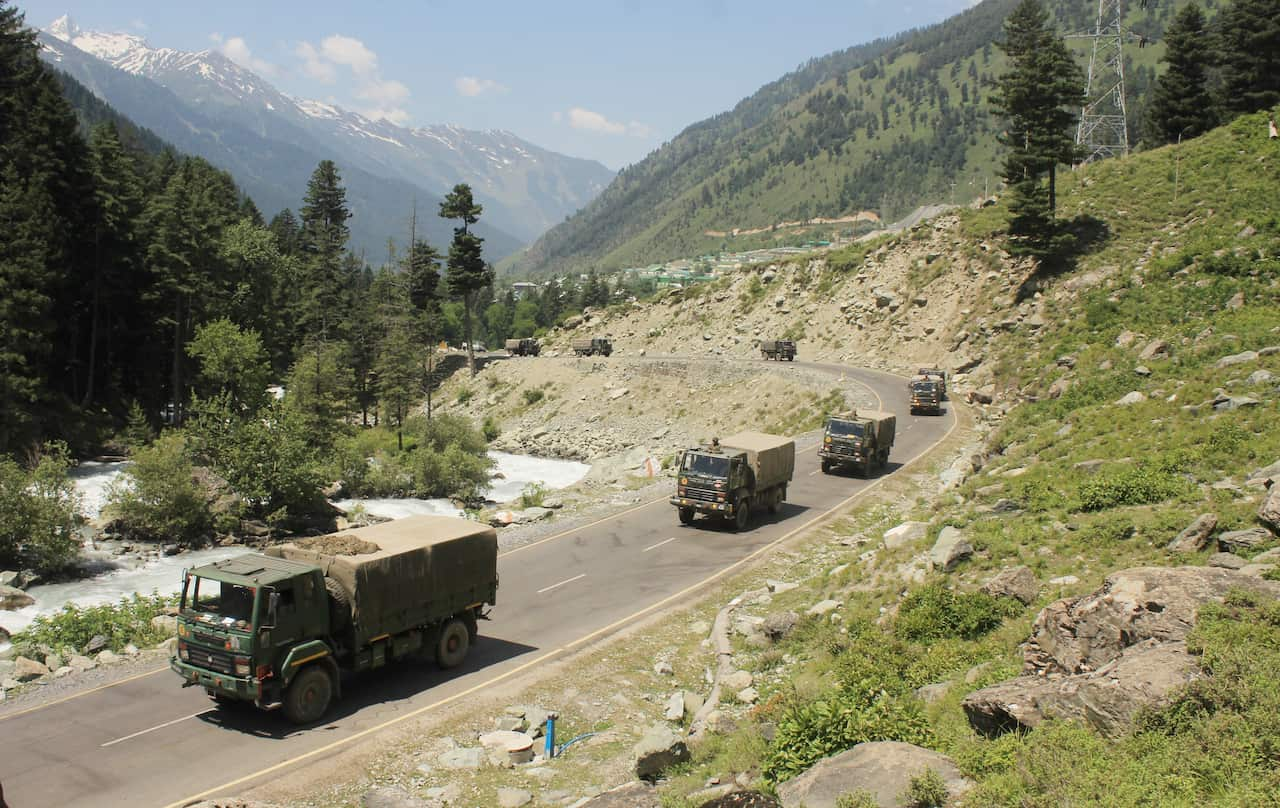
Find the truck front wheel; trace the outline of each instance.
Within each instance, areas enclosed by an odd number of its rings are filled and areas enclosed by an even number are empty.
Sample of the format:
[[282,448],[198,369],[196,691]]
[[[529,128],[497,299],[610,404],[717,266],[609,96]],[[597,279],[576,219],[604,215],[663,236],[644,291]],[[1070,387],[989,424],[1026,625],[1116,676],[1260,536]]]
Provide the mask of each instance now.
[[735,512],[733,526],[736,531],[744,530],[748,526],[750,514],[750,501],[747,499],[741,499],[735,507]]
[[285,694],[283,710],[288,720],[295,724],[307,724],[317,721],[328,711],[333,695],[333,682],[329,671],[318,663],[305,668],[296,675]]
[[470,647],[470,634],[465,623],[457,618],[452,618],[442,627],[436,649],[436,661],[438,666],[443,669],[449,669],[459,666],[464,660]]
[[831,470],[832,466],[832,462],[826,458],[821,459],[821,471],[825,474],[829,474]]
[[680,507],[678,510],[678,516],[681,523],[687,525],[693,523],[695,516],[695,510],[691,507]]

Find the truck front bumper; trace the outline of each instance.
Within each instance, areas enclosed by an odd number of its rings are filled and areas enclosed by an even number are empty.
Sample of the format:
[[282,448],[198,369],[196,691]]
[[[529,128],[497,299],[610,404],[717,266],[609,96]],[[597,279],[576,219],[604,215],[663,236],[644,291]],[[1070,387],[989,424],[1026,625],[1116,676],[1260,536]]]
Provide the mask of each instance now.
[[734,509],[732,503],[709,502],[702,500],[696,500],[678,496],[670,497],[670,503],[678,507],[685,508],[692,508],[700,512],[726,514],[731,515]]
[[263,689],[254,677],[239,677],[194,666],[184,662],[175,656],[170,658],[170,668],[184,679],[184,686],[199,686],[205,688],[209,693],[239,700],[257,702],[262,700]]
[[852,454],[833,451],[822,448],[818,452],[819,458],[830,460],[837,463],[859,463],[864,462],[865,458],[861,453],[856,453]]

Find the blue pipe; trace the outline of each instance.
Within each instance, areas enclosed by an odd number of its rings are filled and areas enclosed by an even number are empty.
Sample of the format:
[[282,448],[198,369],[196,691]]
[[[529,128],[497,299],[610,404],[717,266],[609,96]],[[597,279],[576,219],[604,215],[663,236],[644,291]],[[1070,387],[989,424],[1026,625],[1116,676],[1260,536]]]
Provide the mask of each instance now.
[[579,735],[573,738],[559,747],[556,752],[557,756],[562,755],[567,748],[576,742],[596,735],[598,733],[592,732]]
[[545,733],[545,750],[544,757],[548,760],[552,759],[556,754],[555,739],[555,720],[554,715],[549,715],[546,720]]

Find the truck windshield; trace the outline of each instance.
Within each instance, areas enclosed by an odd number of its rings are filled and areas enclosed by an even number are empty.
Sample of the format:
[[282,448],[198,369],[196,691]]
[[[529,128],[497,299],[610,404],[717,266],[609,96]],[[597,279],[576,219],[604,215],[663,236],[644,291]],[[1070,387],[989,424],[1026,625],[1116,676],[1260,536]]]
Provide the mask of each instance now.
[[718,477],[727,477],[729,473],[729,461],[727,457],[689,452],[685,454],[682,469],[686,473]]
[[860,438],[864,436],[864,426],[861,422],[833,419],[828,422],[828,434],[834,437],[853,437]]
[[936,390],[935,384],[931,382],[917,382],[912,385],[912,392],[919,394],[933,394]]
[[228,623],[241,622],[252,622],[255,592],[251,587],[205,578],[193,577],[182,606],[184,611],[192,611],[210,616],[219,622]]

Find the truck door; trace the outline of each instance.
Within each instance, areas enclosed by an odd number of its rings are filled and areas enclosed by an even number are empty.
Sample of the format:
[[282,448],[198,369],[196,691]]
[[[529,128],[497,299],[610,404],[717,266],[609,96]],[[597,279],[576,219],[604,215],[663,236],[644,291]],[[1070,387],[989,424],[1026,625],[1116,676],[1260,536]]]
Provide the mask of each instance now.
[[300,617],[297,600],[297,593],[292,581],[276,585],[274,592],[276,599],[276,607],[273,615],[269,613],[265,622],[270,623],[274,617],[274,624],[271,628],[273,645],[284,646],[299,639],[301,635]]

